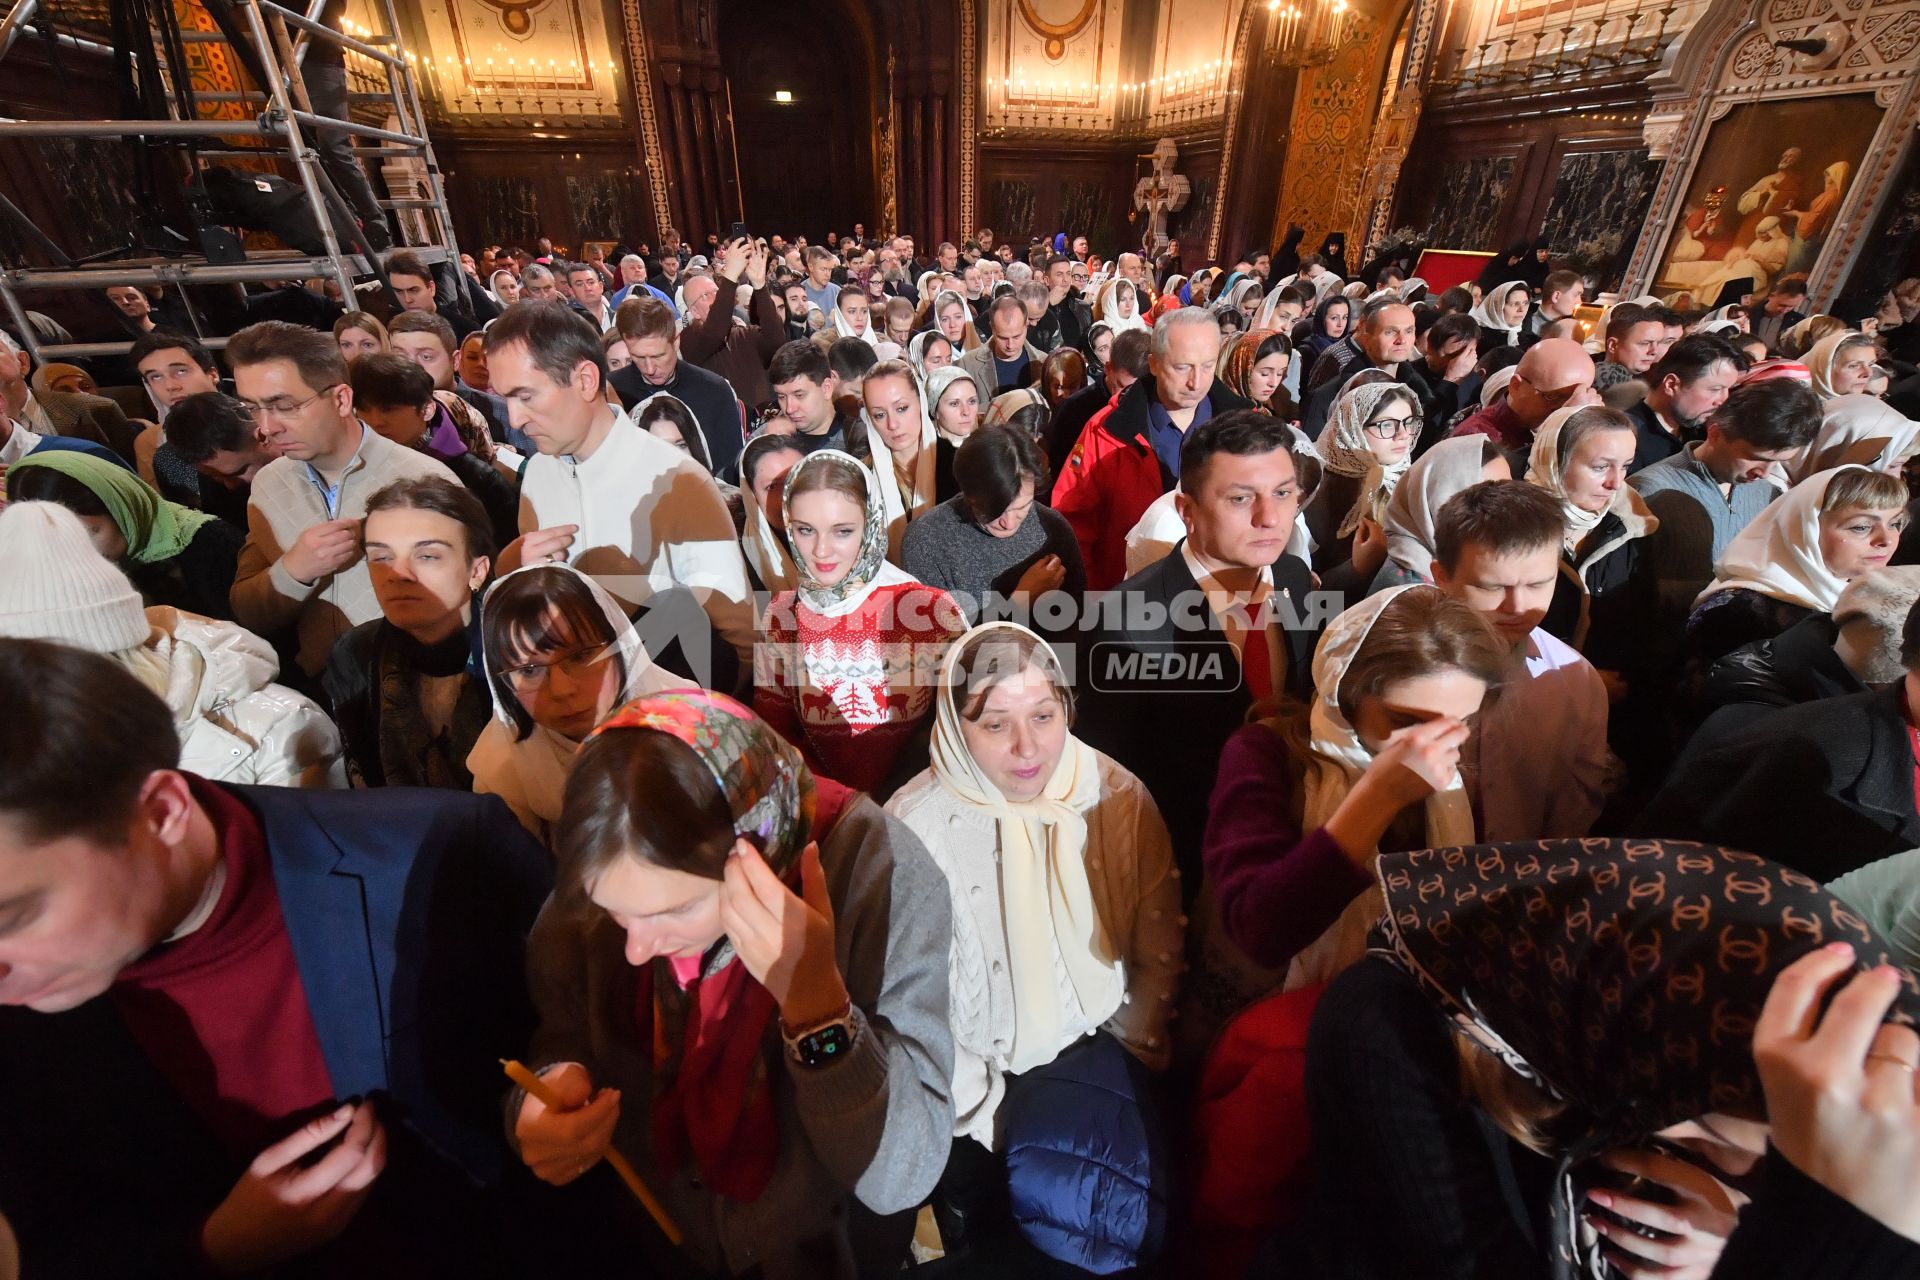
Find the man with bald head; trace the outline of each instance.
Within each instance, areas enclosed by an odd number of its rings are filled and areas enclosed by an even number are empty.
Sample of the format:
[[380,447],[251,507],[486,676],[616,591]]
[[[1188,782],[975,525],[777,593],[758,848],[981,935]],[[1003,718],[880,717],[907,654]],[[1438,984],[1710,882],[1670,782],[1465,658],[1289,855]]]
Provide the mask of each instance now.
[[[1354,376],[1368,369],[1379,369],[1414,389],[1417,396],[1419,388],[1402,370],[1402,365],[1414,358],[1416,347],[1416,323],[1411,306],[1395,301],[1382,301],[1368,308],[1354,340],[1356,354],[1341,368],[1312,385],[1304,412],[1302,426],[1309,436],[1317,436],[1329,416],[1332,404]],[[1316,366],[1315,375],[1323,371]]]
[[1515,476],[1523,475],[1534,434],[1547,417],[1563,407],[1599,403],[1593,387],[1595,369],[1592,359],[1575,340],[1552,337],[1533,344],[1520,359],[1504,396],[1461,423],[1453,432],[1454,436],[1490,435],[1507,454]]

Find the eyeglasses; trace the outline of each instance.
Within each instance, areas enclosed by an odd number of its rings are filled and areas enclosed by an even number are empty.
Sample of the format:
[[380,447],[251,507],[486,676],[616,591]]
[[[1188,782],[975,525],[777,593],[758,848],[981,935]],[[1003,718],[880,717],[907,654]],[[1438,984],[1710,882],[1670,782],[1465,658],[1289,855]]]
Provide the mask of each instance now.
[[294,415],[335,388],[343,384],[330,384],[306,399],[295,401],[283,397],[263,403],[240,400],[241,407],[256,421],[272,418],[284,420]]
[[1563,388],[1550,390],[1541,388],[1532,383],[1522,375],[1516,373],[1512,380],[1524,383],[1549,405],[1558,408],[1583,390],[1583,386],[1577,384]]
[[498,674],[517,692],[529,693],[544,687],[554,669],[559,669],[571,680],[580,680],[604,662],[614,651],[613,645],[592,645],[564,652],[548,663],[529,663],[499,670]]
[[1418,430],[1414,420],[1388,417],[1375,420],[1366,424],[1364,428],[1365,432],[1380,440],[1391,440],[1413,435]]

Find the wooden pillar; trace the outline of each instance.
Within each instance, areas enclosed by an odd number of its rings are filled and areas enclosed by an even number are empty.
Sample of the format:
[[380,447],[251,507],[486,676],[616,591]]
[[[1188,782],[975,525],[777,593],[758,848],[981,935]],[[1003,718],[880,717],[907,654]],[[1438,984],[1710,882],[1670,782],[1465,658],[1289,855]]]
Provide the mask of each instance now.
[[947,145],[946,121],[948,109],[948,99],[944,93],[936,93],[930,100],[930,182],[931,200],[929,214],[931,221],[929,234],[940,240],[961,241],[962,235],[952,229],[945,160]]
[[[709,96],[701,78],[692,80],[689,86],[689,111],[696,140],[696,164],[701,177],[702,203],[701,212],[710,221],[724,216],[710,121]],[[723,233],[724,223],[712,222],[705,230],[717,235]]]
[[[719,202],[722,214],[729,222],[742,217],[741,196],[738,187],[734,137],[728,117],[724,76],[718,68],[709,68],[705,78],[707,112],[717,179],[717,189],[721,194]],[[726,230],[716,227],[716,234],[724,235]]]

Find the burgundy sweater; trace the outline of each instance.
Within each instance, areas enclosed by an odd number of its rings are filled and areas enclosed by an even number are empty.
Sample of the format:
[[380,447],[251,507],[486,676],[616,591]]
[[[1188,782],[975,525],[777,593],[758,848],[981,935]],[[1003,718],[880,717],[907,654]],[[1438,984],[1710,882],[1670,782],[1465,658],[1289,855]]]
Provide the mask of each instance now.
[[1202,849],[1205,868],[1227,936],[1254,962],[1266,968],[1281,968],[1334,924],[1350,902],[1371,884],[1372,878],[1353,864],[1323,827],[1304,834],[1293,817],[1293,794],[1301,784],[1300,771],[1279,735],[1260,723],[1237,729],[1221,752]]
[[333,1089],[281,910],[263,831],[257,818],[240,800],[215,785],[193,777],[191,789],[214,825],[228,876],[212,914],[198,930],[177,942],[163,944],[122,971],[111,990],[112,1000],[135,1039],[161,1073],[234,1157],[247,1162],[333,1098]]

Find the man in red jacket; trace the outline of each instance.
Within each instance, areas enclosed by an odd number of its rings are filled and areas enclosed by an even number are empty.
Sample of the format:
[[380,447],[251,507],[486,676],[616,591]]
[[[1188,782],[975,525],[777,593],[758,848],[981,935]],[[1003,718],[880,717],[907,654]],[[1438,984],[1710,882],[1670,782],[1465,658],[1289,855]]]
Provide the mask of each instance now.
[[1054,508],[1068,519],[1080,544],[1091,591],[1113,588],[1126,576],[1125,538],[1150,505],[1179,482],[1181,442],[1192,428],[1221,413],[1253,406],[1214,379],[1219,349],[1219,325],[1207,310],[1191,306],[1166,313],[1154,327],[1148,376],[1137,381],[1091,419],[1066,462],[1053,493]]

